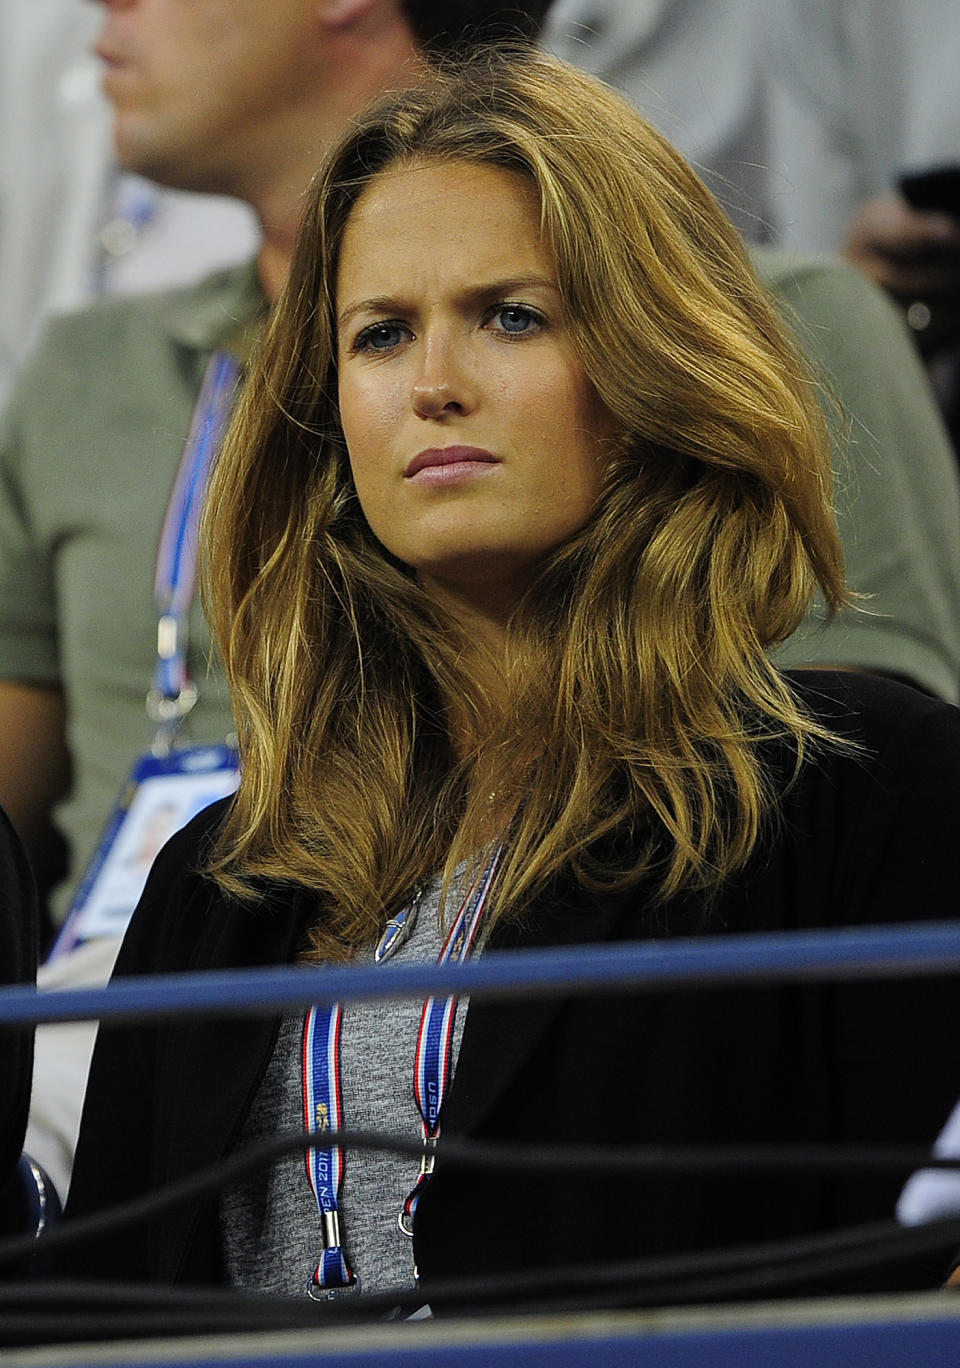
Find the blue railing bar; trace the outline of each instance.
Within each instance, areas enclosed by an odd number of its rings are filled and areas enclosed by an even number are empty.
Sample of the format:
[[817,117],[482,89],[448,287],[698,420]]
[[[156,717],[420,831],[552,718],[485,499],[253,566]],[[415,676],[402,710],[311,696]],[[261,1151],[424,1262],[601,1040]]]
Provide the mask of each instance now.
[[165,1017],[279,1014],[319,1002],[412,998],[455,992],[486,999],[559,995],[562,990],[602,991],[616,989],[648,991],[799,981],[935,975],[960,971],[960,921],[832,930],[702,937],[491,953],[460,965],[307,966],[208,972],[120,979],[104,988],[38,991],[29,986],[0,989],[0,1024]]

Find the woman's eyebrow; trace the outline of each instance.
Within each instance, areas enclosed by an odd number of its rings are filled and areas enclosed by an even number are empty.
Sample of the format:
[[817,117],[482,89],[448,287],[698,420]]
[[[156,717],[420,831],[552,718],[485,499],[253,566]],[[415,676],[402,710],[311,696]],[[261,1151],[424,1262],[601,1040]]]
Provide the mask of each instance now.
[[[552,277],[537,273],[497,278],[471,285],[457,292],[457,298],[469,303],[520,293],[529,289],[547,289],[559,294],[559,287]],[[382,295],[367,298],[350,303],[338,314],[337,321],[338,328],[345,328],[355,317],[366,314],[405,313],[405,307],[399,297]]]
[[521,275],[498,278],[464,289],[463,296],[467,299],[478,299],[515,294],[530,289],[548,289],[559,293],[559,287],[552,277],[536,273],[528,273]]
[[402,308],[395,297],[376,296],[354,302],[347,306],[338,314],[337,322],[339,329],[345,326],[354,318],[365,313],[385,313],[400,312]]

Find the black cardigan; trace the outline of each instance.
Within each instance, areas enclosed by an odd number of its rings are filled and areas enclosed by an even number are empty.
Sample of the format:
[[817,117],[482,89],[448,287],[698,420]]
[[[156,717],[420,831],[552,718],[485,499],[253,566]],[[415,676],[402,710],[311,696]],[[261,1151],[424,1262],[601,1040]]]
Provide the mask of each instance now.
[[[932,1141],[960,1091],[957,980],[925,979],[837,985],[792,985],[470,1005],[442,1134],[526,1141],[593,1136],[610,1142]],[[960,711],[906,688],[866,676],[822,672],[800,675],[793,681],[818,717],[865,747],[859,756],[830,749],[808,762],[784,799],[780,827],[710,905],[691,895],[653,912],[641,889],[599,897],[565,883],[540,900],[521,928],[501,923],[490,942],[493,948],[600,942],[689,934],[703,924],[715,934],[951,918],[960,913]],[[892,1215],[899,1177],[834,1180],[777,1176],[637,1180],[506,1173],[500,1178],[445,1166],[442,1137],[437,1169],[417,1212],[415,1254],[427,1297],[431,1278],[637,1257],[795,1235]],[[275,1040],[277,1021],[217,1021],[102,1030],[94,1059],[67,1215],[133,1196],[213,1162],[233,1147]],[[309,898],[281,888],[255,908],[230,903],[195,870],[220,810],[216,807],[174,838],[159,857],[123,947],[118,974],[282,964],[291,961],[310,913]],[[81,1256],[84,1270],[117,1278],[217,1283],[223,1278],[216,1199],[160,1216],[147,1227],[93,1245]],[[903,1286],[935,1275],[926,1268],[896,1275]]]

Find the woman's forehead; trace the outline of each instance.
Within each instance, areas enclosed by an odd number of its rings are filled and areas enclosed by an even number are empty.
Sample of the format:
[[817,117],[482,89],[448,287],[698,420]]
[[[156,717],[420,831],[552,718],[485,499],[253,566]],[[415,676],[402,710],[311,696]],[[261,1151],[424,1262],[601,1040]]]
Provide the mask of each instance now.
[[531,182],[517,173],[481,163],[439,161],[400,166],[383,172],[368,185],[354,207],[344,230],[338,265],[337,294],[340,309],[348,303],[346,296],[391,293],[399,282],[422,283],[442,281],[467,287],[471,281],[538,277],[553,282],[555,274],[552,256],[542,238],[538,195]]

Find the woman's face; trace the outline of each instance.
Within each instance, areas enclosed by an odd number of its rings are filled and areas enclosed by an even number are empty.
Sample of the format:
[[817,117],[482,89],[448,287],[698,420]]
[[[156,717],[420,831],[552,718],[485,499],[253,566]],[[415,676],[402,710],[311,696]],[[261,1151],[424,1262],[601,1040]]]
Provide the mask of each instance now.
[[615,426],[584,375],[569,338],[551,256],[540,238],[538,195],[519,174],[481,165],[433,162],[393,168],[374,180],[355,205],[343,238],[337,286],[340,413],[356,489],[371,530],[387,549],[415,570],[427,588],[508,609],[542,558],[576,534],[592,514],[600,486],[605,450]]

